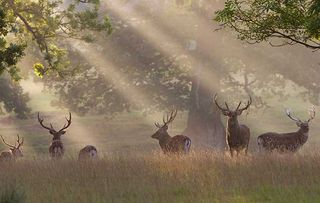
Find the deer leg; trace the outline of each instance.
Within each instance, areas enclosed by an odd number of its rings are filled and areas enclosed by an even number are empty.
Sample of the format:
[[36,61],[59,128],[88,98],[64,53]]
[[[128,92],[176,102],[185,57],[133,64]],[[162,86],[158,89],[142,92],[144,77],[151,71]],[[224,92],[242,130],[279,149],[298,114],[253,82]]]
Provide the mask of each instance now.
[[233,156],[233,152],[235,152],[231,149],[230,150],[230,154],[232,158]]

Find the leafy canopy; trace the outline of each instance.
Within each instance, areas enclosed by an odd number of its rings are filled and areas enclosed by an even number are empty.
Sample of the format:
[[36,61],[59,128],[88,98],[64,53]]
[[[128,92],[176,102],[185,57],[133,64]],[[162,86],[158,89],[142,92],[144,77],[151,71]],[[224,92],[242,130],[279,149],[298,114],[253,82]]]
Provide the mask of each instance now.
[[[239,39],[248,41],[250,43],[257,43],[268,40],[271,45],[276,46],[299,44],[315,50],[320,49],[320,1],[316,0],[267,0],[226,0],[224,9],[216,11],[216,15],[215,20],[221,23],[223,28],[227,27],[236,31]],[[271,41],[275,38],[285,39],[280,41]]]
[[[20,43],[8,47],[9,51],[13,49],[17,54],[13,56],[11,55],[7,57],[12,59],[11,63],[5,63],[11,69],[6,69],[14,79],[18,79],[17,69],[14,65],[17,63],[17,59],[23,55],[23,46],[36,44],[40,53],[42,60],[34,65],[34,69],[36,74],[41,77],[48,72],[53,72],[63,76],[62,71],[68,67],[67,51],[63,47],[63,39],[73,38],[90,42],[94,41],[93,32],[106,31],[109,35],[112,30],[110,22],[108,18],[99,16],[99,0],[75,0],[68,3],[62,0],[8,0],[0,0],[0,6],[2,10],[0,26],[6,25],[0,30],[1,34],[0,45],[3,47],[6,42],[14,40]],[[0,65],[5,60],[1,58]]]

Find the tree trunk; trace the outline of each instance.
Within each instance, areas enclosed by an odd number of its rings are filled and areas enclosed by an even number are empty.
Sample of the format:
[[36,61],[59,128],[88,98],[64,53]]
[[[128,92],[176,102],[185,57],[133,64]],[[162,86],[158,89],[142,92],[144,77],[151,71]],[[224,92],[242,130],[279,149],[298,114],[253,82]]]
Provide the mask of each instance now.
[[193,146],[194,148],[211,149],[221,150],[225,149],[226,144],[225,133],[225,129],[223,124],[221,120],[220,112],[213,103],[213,91],[208,90],[208,88],[205,88],[199,76],[194,76],[192,83],[191,95],[190,102],[190,107],[188,117],[187,126],[184,132],[185,135],[189,136],[192,140]]

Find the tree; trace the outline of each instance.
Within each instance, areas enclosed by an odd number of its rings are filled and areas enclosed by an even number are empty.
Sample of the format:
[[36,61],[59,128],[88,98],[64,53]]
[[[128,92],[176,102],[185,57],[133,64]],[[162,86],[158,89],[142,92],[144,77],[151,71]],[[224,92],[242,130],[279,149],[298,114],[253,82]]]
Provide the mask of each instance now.
[[[77,0],[70,2],[66,2],[62,0],[55,0],[51,1],[45,0],[34,1],[30,0],[1,0],[0,3],[2,9],[6,12],[5,19],[8,25],[11,29],[6,31],[9,33],[14,34],[14,39],[21,42],[26,45],[30,45],[30,42],[35,42],[37,46],[44,63],[36,63],[34,67],[36,74],[41,77],[47,73],[56,73],[63,77],[62,73],[64,69],[68,68],[68,59],[65,57],[66,51],[61,43],[61,39],[66,39],[71,38],[92,42],[94,39],[92,33],[93,32],[107,31],[107,33],[111,33],[111,25],[107,17],[102,18],[98,15],[99,7],[99,0]],[[16,76],[17,72],[9,72],[11,76]]]
[[67,2],[60,0],[49,1],[45,0],[34,1],[28,0],[0,0],[0,80],[1,78],[0,88],[3,92],[1,94],[0,102],[4,102],[5,109],[10,112],[13,111],[17,113],[19,118],[24,118],[26,113],[30,111],[26,103],[28,100],[27,94],[23,94],[22,89],[18,83],[10,81],[3,73],[7,72],[11,79],[17,81],[21,79],[20,69],[16,65],[21,58],[25,55],[26,47],[33,47],[37,46],[39,49],[33,49],[33,53],[38,56],[37,61],[34,65],[34,70],[37,75],[42,77],[46,74],[55,74],[63,77],[69,72],[65,71],[69,68],[69,61],[67,57],[67,51],[61,41],[72,38],[90,42],[94,41],[93,34],[95,32],[106,31],[109,35],[112,29],[108,18],[99,16],[99,0],[78,0],[71,2]]
[[[262,0],[246,0],[242,1],[236,0],[226,0],[224,9],[216,11],[217,16],[215,18],[216,21],[220,22],[223,28],[227,27],[236,31],[239,39],[248,41],[250,43],[259,43],[267,40],[273,46],[278,46],[299,44],[311,49],[316,50],[320,50],[320,2],[317,0],[305,0],[301,1],[287,0],[272,0],[268,1]],[[279,42],[276,38],[285,40]]]

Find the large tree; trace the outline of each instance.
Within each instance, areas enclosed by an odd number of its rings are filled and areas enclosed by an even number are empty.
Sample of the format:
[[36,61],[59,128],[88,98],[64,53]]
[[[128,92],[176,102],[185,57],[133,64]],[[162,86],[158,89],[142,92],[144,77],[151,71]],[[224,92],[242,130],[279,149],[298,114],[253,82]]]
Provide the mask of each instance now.
[[[82,0],[68,1],[56,0],[52,1],[44,0],[35,1],[29,0],[0,0],[0,73],[1,81],[0,86],[1,90],[6,92],[1,95],[0,102],[4,103],[7,111],[15,111],[19,117],[24,117],[29,110],[26,105],[27,100],[27,95],[23,94],[22,89],[18,83],[13,84],[12,80],[17,81],[21,79],[21,73],[19,68],[16,64],[25,54],[27,47],[37,56],[38,56],[33,67],[36,74],[41,77],[46,74],[55,74],[63,77],[68,72],[64,70],[70,69],[67,51],[61,41],[70,38],[91,42],[94,40],[93,35],[94,32],[106,31],[109,35],[111,31],[111,26],[108,17],[98,16],[99,6],[99,0]],[[14,97],[9,95],[17,95]],[[17,104],[18,100],[21,104]]]
[[[98,47],[84,44],[70,45],[69,52],[76,76],[65,78],[44,77],[47,86],[58,96],[54,104],[62,107],[66,107],[82,115],[89,113],[99,113],[111,116],[120,112],[133,110],[152,111],[166,111],[174,106],[180,110],[186,110],[188,114],[187,126],[184,133],[192,137],[193,141],[201,146],[213,146],[221,149],[225,146],[224,127],[221,121],[220,113],[212,102],[213,94],[222,90],[226,91],[232,95],[243,95],[237,99],[248,99],[248,95],[244,94],[244,90],[253,96],[258,107],[267,106],[253,90],[258,89],[277,91],[267,85],[277,79],[270,76],[268,81],[264,80],[253,80],[257,71],[251,70],[244,72],[240,59],[217,57],[219,53],[219,47],[225,46],[221,39],[208,40],[215,34],[210,26],[211,9],[216,5],[210,2],[211,7],[195,2],[182,6],[180,2],[172,8],[167,5],[163,5],[157,1],[128,1],[129,3],[121,5],[115,9],[132,14],[121,16],[110,5],[105,6],[115,30],[108,40],[100,39]],[[152,32],[147,29],[153,29],[152,33],[162,32],[174,40],[168,41],[148,35],[140,34],[141,29],[145,33]],[[134,94],[132,90],[137,90],[146,96],[134,95],[134,101],[128,100],[127,95]],[[261,73],[261,78],[268,78],[267,73]],[[237,47],[234,52],[238,54],[241,47]],[[149,27],[155,26],[156,30]],[[239,76],[244,78],[239,81]],[[75,62],[82,64],[77,66]],[[114,70],[109,66],[113,66]]]
[[[223,9],[216,12],[215,20],[221,23],[221,26],[230,28],[236,32],[239,39],[248,41],[250,43],[258,43],[268,41],[271,45],[276,46],[290,45],[299,44],[311,49],[316,50],[320,50],[320,2],[317,0],[302,0],[298,1],[292,0],[272,0],[268,1],[262,0],[227,0]],[[282,39],[280,41],[276,39]]]

